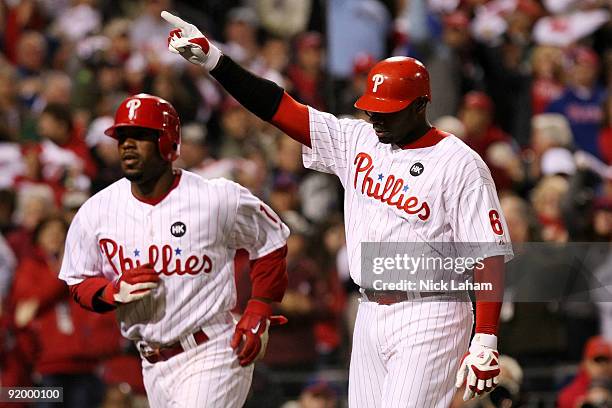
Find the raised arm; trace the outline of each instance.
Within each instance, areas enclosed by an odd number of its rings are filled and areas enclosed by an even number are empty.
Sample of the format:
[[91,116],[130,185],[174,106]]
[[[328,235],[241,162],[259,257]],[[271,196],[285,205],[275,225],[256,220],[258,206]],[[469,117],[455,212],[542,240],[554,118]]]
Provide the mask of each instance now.
[[177,28],[170,32],[168,39],[168,47],[171,52],[178,54],[193,64],[200,65],[210,73],[227,91],[231,95],[248,110],[263,120],[271,123],[297,141],[309,147],[311,146],[309,126],[309,116],[307,106],[299,103],[289,95],[276,83],[254,75],[226,56],[193,25],[163,10],[160,16]]

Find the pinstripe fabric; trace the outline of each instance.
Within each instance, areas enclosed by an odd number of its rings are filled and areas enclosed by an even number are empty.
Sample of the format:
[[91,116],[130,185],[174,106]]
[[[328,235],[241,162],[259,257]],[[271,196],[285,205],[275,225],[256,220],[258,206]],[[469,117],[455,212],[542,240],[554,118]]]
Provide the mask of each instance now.
[[387,306],[363,301],[359,306],[353,339],[353,347],[350,366],[349,391],[349,406],[359,408],[388,407],[447,408],[453,395],[454,376],[461,358],[468,346],[473,317],[470,302],[438,301],[433,298],[427,301],[409,301]]
[[228,314],[218,315],[202,329],[211,337],[207,342],[186,351],[166,361],[152,364],[143,359],[143,376],[148,398],[151,408],[165,408],[169,407],[184,408],[206,407],[215,408],[229,408],[240,407],[244,404],[250,387],[254,366],[241,367],[235,357],[235,353],[229,345],[234,326],[231,316]]
[[[432,255],[445,243],[454,249],[457,243],[495,243],[486,247],[486,254],[480,253],[482,245],[464,245],[474,252],[460,252],[461,256],[484,257],[503,255],[507,261],[513,256],[506,226],[489,169],[478,155],[455,136],[447,134],[433,146],[404,150],[394,145],[380,144],[371,124],[360,120],[336,118],[332,115],[309,108],[309,119],[311,147],[303,146],[304,167],[337,175],[345,190],[344,203],[345,228],[350,273],[353,280],[363,288],[370,287],[372,271],[362,271],[361,258],[362,242],[375,243],[373,256],[392,256],[399,253],[415,254],[428,247],[418,243],[436,243],[430,250]],[[349,380],[349,403],[351,407],[408,407],[447,408],[452,395],[454,376],[462,354],[467,350],[473,317],[470,303],[466,301],[433,301],[430,297],[425,301],[420,300],[408,301],[389,306],[366,302],[360,304],[354,331]],[[392,272],[386,276],[387,282],[398,282],[402,272]],[[433,279],[435,271],[424,270],[421,279]],[[393,247],[384,243],[405,243]]]

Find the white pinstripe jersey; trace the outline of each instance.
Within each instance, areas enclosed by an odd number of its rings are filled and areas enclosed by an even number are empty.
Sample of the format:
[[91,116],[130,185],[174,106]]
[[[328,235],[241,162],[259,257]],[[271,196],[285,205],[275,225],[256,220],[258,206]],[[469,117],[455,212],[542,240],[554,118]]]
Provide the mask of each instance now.
[[[344,206],[345,227],[350,273],[356,283],[361,285],[361,242],[463,242],[467,243],[484,242],[497,244],[495,252],[487,252],[488,256],[503,255],[507,262],[513,255],[506,226],[489,169],[479,155],[456,137],[449,134],[433,146],[410,149],[403,149],[393,145],[380,143],[372,125],[362,120],[342,119],[309,107],[309,119],[311,147],[303,146],[304,167],[337,175],[345,189]],[[433,128],[432,132],[441,132]]]
[[92,197],[80,208],[69,229],[60,277],[70,285],[78,284],[88,277],[102,276],[110,280],[117,278],[123,271],[151,261],[161,277],[161,285],[143,300],[118,307],[117,314],[123,335],[129,339],[164,344],[172,343],[202,326],[216,314],[233,309],[236,301],[234,278],[234,255],[237,248],[247,248],[251,259],[259,258],[285,245],[289,230],[272,210],[242,186],[224,179],[207,180],[183,170],[178,184],[159,204],[151,205],[138,200],[132,195],[130,182],[123,178]]

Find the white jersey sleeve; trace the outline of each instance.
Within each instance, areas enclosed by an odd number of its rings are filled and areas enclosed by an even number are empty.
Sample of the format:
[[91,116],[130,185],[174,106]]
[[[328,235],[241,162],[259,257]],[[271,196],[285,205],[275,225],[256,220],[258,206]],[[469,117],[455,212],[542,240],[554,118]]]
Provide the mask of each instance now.
[[339,119],[333,115],[328,113],[318,111],[309,106],[309,122],[311,147],[303,146],[302,153],[303,163],[306,168],[337,175],[344,185],[348,175],[351,153],[351,142],[354,138],[359,136],[360,128],[367,126],[366,122],[353,119]]
[[279,216],[266,204],[253,195],[246,188],[237,185],[238,187],[236,218],[230,233],[229,244],[231,248],[245,248],[249,253],[249,259],[255,259],[260,258],[284,246],[289,235],[289,229],[281,220]]
[[76,215],[71,224],[67,235],[64,253],[59,278],[64,281],[69,285],[74,285],[82,282],[84,279],[92,277],[102,277],[102,261],[100,249],[97,244],[97,241],[93,235],[93,229],[86,222],[87,209],[84,205]]
[[494,183],[489,170],[479,157],[474,161],[468,164],[461,173],[464,178],[458,183],[458,192],[451,200],[452,227],[455,242],[468,244],[472,251],[478,252],[471,255],[488,257],[492,256],[503,255],[506,262],[513,258],[513,253],[507,226],[501,208]]

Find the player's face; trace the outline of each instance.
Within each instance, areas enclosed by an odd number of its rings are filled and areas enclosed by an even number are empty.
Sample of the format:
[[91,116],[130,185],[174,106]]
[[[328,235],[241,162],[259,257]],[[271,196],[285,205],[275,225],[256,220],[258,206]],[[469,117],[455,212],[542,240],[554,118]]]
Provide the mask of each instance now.
[[412,136],[415,131],[425,120],[424,112],[426,101],[417,100],[401,111],[390,113],[385,113],[367,112],[369,119],[373,126],[380,143],[401,145],[413,140]]
[[158,148],[158,141],[159,133],[154,130],[137,127],[121,127],[117,129],[119,154],[121,161],[121,166],[125,177],[129,180],[136,183],[141,183],[151,181],[157,179],[165,170],[169,164],[162,158]]

